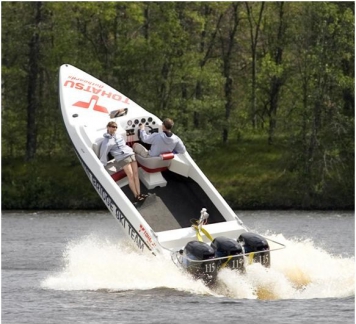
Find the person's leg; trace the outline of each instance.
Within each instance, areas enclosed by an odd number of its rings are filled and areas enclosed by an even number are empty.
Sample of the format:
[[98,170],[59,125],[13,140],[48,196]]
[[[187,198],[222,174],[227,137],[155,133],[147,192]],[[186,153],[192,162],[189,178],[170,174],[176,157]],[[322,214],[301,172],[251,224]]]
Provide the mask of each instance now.
[[135,183],[133,170],[131,166],[131,163],[129,163],[124,166],[123,165],[123,170],[124,170],[127,176],[129,182],[129,186],[134,195],[134,196],[136,199],[139,195],[139,193],[136,188],[136,184]]
[[135,153],[141,156],[146,158],[149,157],[149,154],[147,149],[142,145],[138,143],[136,143],[133,145],[133,149]]
[[141,195],[140,184],[140,182],[138,172],[138,166],[136,161],[134,161],[130,163],[132,169],[134,182],[135,184],[135,188],[138,193],[138,195]]

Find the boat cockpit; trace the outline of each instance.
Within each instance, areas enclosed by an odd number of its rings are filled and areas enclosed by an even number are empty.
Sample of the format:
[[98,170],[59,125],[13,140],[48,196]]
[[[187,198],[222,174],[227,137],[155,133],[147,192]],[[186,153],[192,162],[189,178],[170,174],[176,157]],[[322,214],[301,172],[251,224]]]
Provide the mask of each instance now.
[[[139,175],[140,179],[147,189],[150,190],[159,187],[163,187],[167,185],[167,180],[162,176],[162,172],[172,168],[173,171],[187,177],[189,170],[189,165],[185,162],[183,158],[178,155],[171,152],[166,152],[157,157],[150,157],[146,158],[136,154],[136,158],[139,166]],[[128,146],[132,146],[136,143],[140,143],[149,149],[149,145],[140,141],[139,130],[139,126],[144,123],[146,131],[149,134],[161,132],[162,130],[161,122],[154,115],[145,115],[141,117],[137,117],[132,118],[128,112],[128,108],[124,109],[115,110],[110,113],[110,117],[116,122],[118,126],[117,133],[124,138]],[[117,184],[121,187],[127,185],[126,175],[123,170],[116,170],[112,163],[109,163],[105,168]],[[96,133],[92,145],[93,150],[98,158],[99,157],[100,149],[106,128],[102,126]],[[113,162],[113,159],[108,159],[108,161]]]

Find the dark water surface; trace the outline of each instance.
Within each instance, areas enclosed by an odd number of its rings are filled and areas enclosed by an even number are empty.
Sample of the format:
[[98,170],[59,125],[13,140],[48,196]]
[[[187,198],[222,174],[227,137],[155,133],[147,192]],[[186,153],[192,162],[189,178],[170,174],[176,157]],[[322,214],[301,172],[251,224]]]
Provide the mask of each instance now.
[[2,323],[170,323],[272,323],[276,324],[313,323],[354,323],[355,267],[355,228],[353,212],[299,212],[281,211],[237,212],[242,221],[253,231],[283,243],[288,247],[272,254],[272,264],[270,270],[254,264],[249,266],[245,276],[226,269],[219,274],[219,286],[213,291],[182,273],[169,261],[163,261],[153,257],[139,255],[126,241],[114,218],[107,212],[47,212],[2,212]]

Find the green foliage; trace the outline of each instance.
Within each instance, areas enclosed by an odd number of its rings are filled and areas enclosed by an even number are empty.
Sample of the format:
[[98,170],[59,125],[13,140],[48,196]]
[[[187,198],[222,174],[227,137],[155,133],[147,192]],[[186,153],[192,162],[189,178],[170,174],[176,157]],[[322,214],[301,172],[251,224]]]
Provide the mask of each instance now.
[[[185,141],[190,153],[200,159],[218,187],[234,206],[259,207],[329,208],[354,205],[354,4],[345,2],[265,2],[255,50],[255,80],[252,76],[251,30],[256,36],[256,24],[249,25],[248,17],[257,23],[261,2],[248,2],[249,13],[245,3],[227,2],[41,2],[40,23],[37,16],[38,2],[2,2],[2,112],[3,205],[12,208],[47,208],[51,205],[76,208],[88,197],[92,208],[101,205],[94,191],[76,187],[72,181],[87,182],[74,155],[67,155],[71,146],[62,122],[58,101],[58,68],[65,63],[72,64],[104,81],[161,118],[169,116],[175,120],[175,132]],[[29,80],[31,67],[29,57],[31,40],[37,35],[39,47],[36,63],[36,80]],[[32,138],[37,156],[34,161],[23,163],[28,143]],[[231,29],[236,7],[237,32],[231,40]],[[37,104],[32,114],[29,99],[33,95]],[[32,81],[38,85],[34,93],[27,93]],[[205,159],[215,149],[214,159],[219,165]],[[228,131],[226,144],[222,145],[222,131]],[[231,55],[227,55],[228,44],[234,44]]]
[[[304,179],[294,170],[289,170],[285,158],[287,152],[284,138],[279,138],[276,145],[272,146],[266,144],[265,136],[257,135],[247,139],[222,146],[214,142],[203,151],[201,146],[197,151],[201,153],[195,155],[195,160],[233,209],[353,209],[353,196],[351,188],[345,186],[345,181],[334,181],[335,174],[328,174],[323,183],[314,184],[313,192],[305,190]],[[75,155],[71,154],[69,159],[41,159],[24,164],[21,160],[3,161],[2,176],[2,209],[104,209],[105,206],[91,184]],[[347,180],[343,176],[339,179]]]
[[101,209],[104,205],[89,181],[79,162],[74,163],[67,160],[49,159],[40,161],[32,161],[24,164],[21,160],[3,161],[2,170],[2,209],[91,209]]
[[[353,208],[353,191],[351,187],[354,183],[353,179],[347,179],[343,176],[337,180],[335,174],[329,174],[324,178],[323,183],[318,183],[312,190],[306,190],[305,183],[306,179],[300,176],[299,172],[289,168],[288,157],[288,146],[283,138],[279,138],[276,145],[266,145],[265,136],[252,136],[248,139],[232,143],[222,147],[215,147],[214,154],[206,152],[197,158],[199,165],[219,191],[232,206],[237,209],[272,209],[276,208],[285,209],[348,209]],[[208,154],[209,159],[205,158]]]

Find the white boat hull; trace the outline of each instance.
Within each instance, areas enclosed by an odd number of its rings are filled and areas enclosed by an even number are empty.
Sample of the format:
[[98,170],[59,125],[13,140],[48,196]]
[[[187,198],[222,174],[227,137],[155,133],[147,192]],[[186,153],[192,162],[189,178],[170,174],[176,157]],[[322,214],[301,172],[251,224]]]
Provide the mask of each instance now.
[[[117,133],[121,134],[129,145],[139,141],[137,133],[139,123],[144,122],[148,131],[161,132],[161,119],[147,111],[116,90],[90,75],[70,65],[66,64],[60,67],[59,85],[61,109],[65,125],[78,157],[92,184],[111,213],[138,250],[170,258],[184,248],[188,242],[198,239],[210,244],[212,238],[222,236],[236,240],[243,233],[248,231],[234,212],[199,168],[188,153],[175,155],[163,172],[160,168],[147,170],[141,164],[139,171],[142,189],[150,194],[142,204],[136,205],[132,203],[132,197],[125,174],[103,167],[97,156],[99,146],[109,121],[115,121],[118,125]],[[201,208],[207,208],[209,215],[208,224],[204,226],[204,233],[193,227],[199,219]],[[110,118],[110,111],[127,109],[124,115],[114,118]]]

